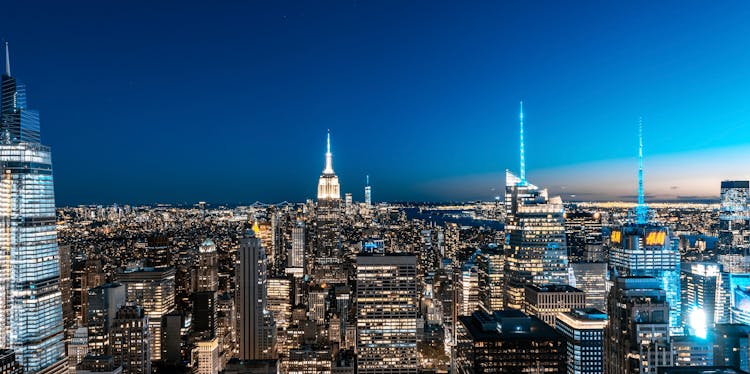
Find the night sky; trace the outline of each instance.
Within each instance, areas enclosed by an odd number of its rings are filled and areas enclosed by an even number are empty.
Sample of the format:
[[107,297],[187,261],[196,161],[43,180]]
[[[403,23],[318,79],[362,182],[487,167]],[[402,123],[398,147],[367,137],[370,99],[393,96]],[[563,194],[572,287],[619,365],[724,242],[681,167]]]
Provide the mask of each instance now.
[[503,187],[504,169],[518,171],[518,102],[524,99],[528,180],[568,199],[630,199],[636,192],[637,119],[643,115],[646,152],[646,192],[651,200],[717,198],[720,179],[750,178],[750,9],[748,2],[669,1],[587,2],[543,1],[468,1],[292,1],[178,1],[4,2],[0,14],[0,36],[10,42],[12,74],[27,85],[29,107],[41,111],[43,142],[53,147],[57,205],[99,203],[302,201],[313,197],[324,160],[326,130],[331,129],[335,169],[345,191],[361,202],[366,173],[371,175],[374,201],[492,199]]

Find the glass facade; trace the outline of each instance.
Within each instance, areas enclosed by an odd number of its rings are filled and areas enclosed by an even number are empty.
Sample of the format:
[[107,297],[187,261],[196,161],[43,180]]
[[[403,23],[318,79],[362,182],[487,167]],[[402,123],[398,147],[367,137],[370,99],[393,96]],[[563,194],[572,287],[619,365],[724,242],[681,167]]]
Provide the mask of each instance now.
[[568,262],[564,210],[560,197],[549,198],[546,190],[525,182],[509,172],[506,172],[506,193],[505,197],[506,217],[506,233],[507,237],[506,252],[507,282],[505,288],[505,302],[507,308],[518,309],[523,308],[525,285],[530,284],[566,284],[568,280]]
[[54,192],[50,148],[39,144],[39,113],[26,109],[25,88],[7,74],[2,76],[2,92],[0,100],[0,219],[3,225],[0,234],[0,334],[0,344],[13,349],[25,372],[32,373],[60,364],[65,358],[59,266],[59,254],[57,240]]

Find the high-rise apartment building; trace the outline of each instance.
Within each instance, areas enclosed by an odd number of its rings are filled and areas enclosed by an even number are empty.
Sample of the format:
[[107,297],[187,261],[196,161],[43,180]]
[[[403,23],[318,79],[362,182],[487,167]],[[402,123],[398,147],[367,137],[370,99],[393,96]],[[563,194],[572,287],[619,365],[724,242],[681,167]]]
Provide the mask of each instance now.
[[239,356],[240,360],[251,360],[272,359],[275,355],[274,351],[276,332],[276,325],[272,314],[267,307],[267,260],[265,252],[261,245],[260,239],[249,229],[241,240],[238,256],[236,301],[238,330]]
[[63,315],[60,284],[60,268],[56,226],[56,218],[53,179],[50,148],[40,143],[40,124],[38,112],[27,109],[25,86],[19,82],[11,74],[7,42],[5,48],[6,69],[0,80],[0,204],[0,219],[5,223],[0,235],[0,324],[0,346],[12,349],[16,359],[27,373],[67,371],[63,331]]
[[357,258],[356,293],[357,329],[357,346],[358,374],[393,373],[405,374],[418,372],[417,350],[417,324],[418,302],[416,274],[416,258],[412,255],[396,255],[360,254]]

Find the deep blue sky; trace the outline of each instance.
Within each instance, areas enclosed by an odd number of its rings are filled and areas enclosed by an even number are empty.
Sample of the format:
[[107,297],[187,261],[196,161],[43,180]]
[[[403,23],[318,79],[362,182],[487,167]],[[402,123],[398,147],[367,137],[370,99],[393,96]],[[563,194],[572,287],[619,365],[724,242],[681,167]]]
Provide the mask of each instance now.
[[6,2],[0,15],[0,36],[11,42],[12,74],[27,84],[30,107],[41,111],[43,142],[52,146],[58,204],[220,201],[297,201],[314,196],[318,177],[323,167],[326,128],[332,132],[335,169],[344,188],[360,201],[366,172],[372,176],[375,200],[447,200],[491,198],[503,184],[503,169],[518,170],[517,117],[519,99],[525,100],[528,178],[557,192],[600,199],[621,198],[634,192],[637,117],[644,115],[647,153],[646,191],[656,198],[717,196],[719,178],[750,178],[750,43],[750,6],[745,2],[670,1],[586,2],[545,1],[426,2],[357,0],[316,2],[206,1],[194,2],[174,1]]

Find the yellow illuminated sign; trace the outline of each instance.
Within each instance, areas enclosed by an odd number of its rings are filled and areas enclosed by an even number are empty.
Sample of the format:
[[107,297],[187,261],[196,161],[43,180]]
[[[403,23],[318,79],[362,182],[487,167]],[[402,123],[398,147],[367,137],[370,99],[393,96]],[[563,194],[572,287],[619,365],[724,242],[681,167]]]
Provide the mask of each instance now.
[[613,243],[619,244],[621,241],[621,232],[619,231],[612,231],[610,237],[610,241]]
[[666,236],[666,232],[662,231],[653,231],[648,233],[645,239],[645,245],[649,246],[656,245],[663,245],[665,241]]

